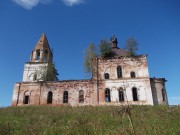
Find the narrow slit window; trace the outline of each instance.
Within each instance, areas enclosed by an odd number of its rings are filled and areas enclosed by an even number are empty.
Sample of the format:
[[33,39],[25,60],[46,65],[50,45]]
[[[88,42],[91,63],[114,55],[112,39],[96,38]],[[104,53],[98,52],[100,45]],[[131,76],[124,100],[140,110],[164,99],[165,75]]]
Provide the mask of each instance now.
[[119,91],[119,101],[122,102],[124,101],[124,92],[122,88],[120,88]]
[[105,102],[111,102],[110,91],[110,89],[106,88],[105,91]]
[[162,96],[164,102],[165,100],[165,91],[166,90],[162,89]]
[[118,78],[122,78],[122,70],[121,66],[118,66],[117,69],[117,76]]
[[84,103],[84,92],[85,91],[81,90],[79,92],[79,103]]
[[64,91],[63,98],[63,103],[68,103],[68,91]]
[[138,99],[137,88],[133,87],[135,88],[132,88],[133,100],[134,101],[138,101]]

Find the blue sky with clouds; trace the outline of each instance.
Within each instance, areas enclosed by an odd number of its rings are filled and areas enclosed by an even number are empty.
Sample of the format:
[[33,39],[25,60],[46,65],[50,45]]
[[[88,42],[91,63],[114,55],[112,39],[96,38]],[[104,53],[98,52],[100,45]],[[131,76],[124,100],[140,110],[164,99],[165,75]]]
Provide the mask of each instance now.
[[115,34],[118,39],[120,48],[123,48],[125,43],[126,39],[132,36],[139,42],[139,54],[148,54],[148,58],[149,72],[151,77],[164,77],[168,80],[166,86],[170,104],[180,104],[180,92],[179,88],[180,66],[179,54],[180,48],[180,0],[96,0],[0,0],[0,59],[1,63],[0,70],[0,106],[7,106],[11,105],[11,100],[13,91],[14,83],[22,81],[24,63],[30,60],[30,54],[42,33],[45,32],[51,47],[54,53],[54,61],[59,72],[59,80],[74,79],[87,79],[84,73],[83,66],[83,50],[92,42],[97,45],[101,39],[109,39],[112,34]]

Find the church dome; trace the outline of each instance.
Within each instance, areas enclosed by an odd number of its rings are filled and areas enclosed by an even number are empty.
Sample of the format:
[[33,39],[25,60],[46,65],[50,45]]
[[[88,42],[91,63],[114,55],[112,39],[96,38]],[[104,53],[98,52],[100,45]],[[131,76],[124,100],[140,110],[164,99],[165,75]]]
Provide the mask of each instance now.
[[118,48],[117,43],[118,45],[118,41],[114,34],[113,34],[111,38],[110,39],[111,52],[114,57],[123,56],[127,56],[128,55],[128,51],[127,51],[124,49],[122,49]]

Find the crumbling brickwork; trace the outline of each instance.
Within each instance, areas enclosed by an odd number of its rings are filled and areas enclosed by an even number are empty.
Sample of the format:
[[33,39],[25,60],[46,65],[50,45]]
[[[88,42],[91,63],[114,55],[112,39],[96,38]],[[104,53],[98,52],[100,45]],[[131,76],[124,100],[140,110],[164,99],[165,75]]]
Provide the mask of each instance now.
[[151,78],[151,86],[153,97],[153,101],[155,105],[160,105],[158,104],[166,105],[168,104],[168,100],[166,91],[165,82],[166,82],[165,78]]
[[33,105],[69,105],[73,106],[92,105],[123,105],[127,104],[140,105],[149,105],[162,104],[167,105],[168,103],[167,95],[165,85],[165,79],[159,78],[150,78],[149,75],[146,55],[128,56],[126,51],[117,47],[117,39],[113,36],[111,43],[111,51],[113,51],[114,57],[104,58],[99,57],[92,60],[92,79],[88,80],[75,80],[53,81],[43,81],[40,77],[41,72],[48,64],[48,62],[52,62],[52,53],[45,35],[43,34],[36,45],[31,55],[30,62],[26,62],[25,65],[23,77],[23,82],[15,83],[12,101],[12,106]]
[[[147,60],[146,55],[140,55],[142,56],[132,57],[126,57],[124,56],[115,58],[105,59],[100,58],[94,59],[92,63],[94,68],[93,79],[101,80],[101,84],[99,88],[100,92],[100,100],[99,104],[127,104],[127,100],[129,104],[153,104],[152,94],[151,89],[149,76],[147,64]],[[111,97],[111,102],[105,102],[104,100],[105,94],[104,90],[107,88],[110,89]],[[139,101],[133,101],[132,96],[132,88],[135,88],[133,87],[137,88],[138,100]],[[120,87],[124,89],[124,102],[119,102],[119,91]],[[117,68],[120,66],[121,68],[121,74],[122,76],[118,78]],[[131,76],[131,72],[135,72],[135,76],[133,79]],[[106,79],[105,78],[105,74],[108,73],[110,78]]]
[[[48,82],[31,82],[17,83],[14,88],[13,101],[12,105],[14,106],[19,105],[21,105],[20,106],[25,104],[24,98],[25,96],[29,96],[28,102],[27,105],[44,105],[48,104],[47,102],[48,96],[48,92],[52,91],[52,104],[55,105],[63,105],[61,104],[74,106],[89,105],[96,105],[97,103],[97,96],[96,89],[94,86],[94,82],[90,80],[70,80],[68,81]],[[83,90],[84,94],[84,102],[79,103],[79,91],[82,90]],[[64,104],[63,101],[63,95],[64,91],[67,91],[68,93],[68,103]]]

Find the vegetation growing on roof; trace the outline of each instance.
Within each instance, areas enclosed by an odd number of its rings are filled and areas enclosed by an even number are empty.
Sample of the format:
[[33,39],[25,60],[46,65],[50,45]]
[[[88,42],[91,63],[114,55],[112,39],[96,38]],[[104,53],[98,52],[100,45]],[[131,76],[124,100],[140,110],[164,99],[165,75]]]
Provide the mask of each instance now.
[[104,58],[112,57],[111,51],[111,47],[109,41],[105,39],[104,39],[100,41],[99,46],[100,55],[103,59]]
[[137,54],[138,48],[138,44],[137,40],[134,39],[134,37],[131,37],[126,40],[125,49],[126,50],[128,51],[128,56],[135,56]]
[[92,64],[91,61],[92,59],[98,57],[98,54],[96,46],[92,43],[91,44],[90,43],[88,47],[84,52],[84,68],[85,72],[89,77],[91,74],[92,69],[90,68],[92,68],[91,65]]
[[[89,44],[88,48],[84,51],[84,68],[85,72],[89,77],[92,73],[92,69],[93,70],[91,66],[91,60],[98,57],[105,58],[110,58],[115,56],[115,54],[112,50],[111,52],[111,43],[106,39],[102,39],[97,47],[94,43]],[[136,40],[132,37],[131,37],[127,39],[125,49],[128,53],[127,52],[127,56],[131,56],[129,57],[135,56],[138,49],[138,44]],[[113,39],[114,37],[117,40],[114,35]],[[115,49],[120,49],[118,48],[117,48]]]

